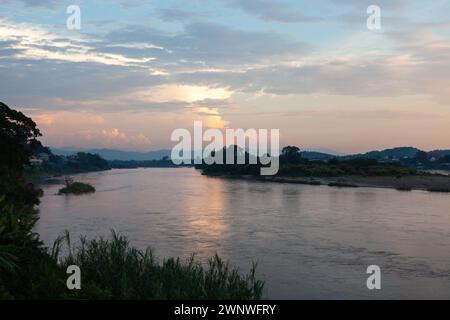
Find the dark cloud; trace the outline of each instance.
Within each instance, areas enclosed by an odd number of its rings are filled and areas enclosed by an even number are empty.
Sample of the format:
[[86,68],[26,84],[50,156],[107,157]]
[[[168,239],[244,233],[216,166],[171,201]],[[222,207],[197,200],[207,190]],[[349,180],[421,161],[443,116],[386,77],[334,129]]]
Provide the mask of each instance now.
[[7,57],[15,55],[20,53],[24,50],[19,49],[9,48],[1,48],[0,46],[0,58],[5,57]]
[[[50,60],[5,59],[1,61],[5,64],[0,69],[0,96],[26,105],[34,105],[38,99],[73,100],[90,100],[101,99],[108,96],[122,94],[126,94],[130,88],[141,86],[150,86],[163,83],[160,77],[150,75],[147,70],[138,70],[130,68],[103,65],[95,63],[74,63]],[[53,105],[48,108],[64,108],[64,106]]]

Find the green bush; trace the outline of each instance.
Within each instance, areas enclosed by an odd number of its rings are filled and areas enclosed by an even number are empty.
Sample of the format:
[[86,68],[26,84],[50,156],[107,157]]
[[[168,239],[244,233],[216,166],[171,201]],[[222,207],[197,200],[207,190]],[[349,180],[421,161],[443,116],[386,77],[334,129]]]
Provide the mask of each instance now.
[[0,298],[5,299],[11,298],[18,299],[25,299],[61,297],[64,293],[63,281],[64,273],[57,265],[56,260],[49,255],[39,238],[39,235],[33,232],[32,229],[37,220],[37,216],[28,212],[23,212],[13,208],[0,200]]
[[96,191],[94,187],[88,184],[79,182],[74,182],[69,184],[65,187],[59,190],[59,194],[68,194],[72,193],[73,194],[77,194],[92,193]]

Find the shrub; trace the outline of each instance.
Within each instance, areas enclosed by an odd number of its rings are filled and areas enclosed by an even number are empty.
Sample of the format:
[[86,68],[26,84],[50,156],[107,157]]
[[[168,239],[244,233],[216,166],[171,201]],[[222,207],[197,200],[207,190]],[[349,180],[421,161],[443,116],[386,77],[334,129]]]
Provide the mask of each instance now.
[[47,252],[39,238],[39,235],[33,232],[32,229],[37,219],[36,215],[27,212],[23,212],[8,205],[5,205],[0,199],[0,298],[26,299],[60,297],[64,294],[63,280],[64,274],[55,261]]
[[79,182],[74,182],[69,184],[65,187],[59,190],[59,194],[68,194],[72,193],[73,194],[77,194],[92,193],[96,191],[94,187],[88,184]]
[[111,240],[101,238],[88,241],[82,237],[79,247],[69,249],[69,255],[61,260],[61,266],[65,268],[70,265],[78,265],[82,271],[82,289],[75,293],[79,298],[91,298],[94,291],[100,298],[125,299],[261,299],[264,283],[255,278],[255,263],[248,275],[242,276],[237,268],[233,268],[216,255],[204,266],[192,256],[184,262],[179,258],[170,258],[159,263],[150,249],[139,250],[130,246],[126,237],[116,234],[113,230]]
[[448,187],[430,187],[432,188],[428,188],[427,191],[432,192],[433,192],[450,193],[450,188]]

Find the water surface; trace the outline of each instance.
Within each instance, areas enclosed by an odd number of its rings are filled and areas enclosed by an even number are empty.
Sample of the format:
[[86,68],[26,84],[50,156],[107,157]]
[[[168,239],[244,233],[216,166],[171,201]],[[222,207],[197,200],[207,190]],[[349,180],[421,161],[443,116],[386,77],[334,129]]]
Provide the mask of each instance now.
[[[329,187],[257,182],[206,177],[193,169],[128,169],[78,175],[75,180],[90,183],[96,187],[97,193],[80,196],[56,196],[60,185],[44,185],[45,194],[40,205],[40,220],[35,228],[49,245],[65,228],[71,232],[72,238],[82,234],[88,237],[107,236],[112,228],[127,235],[133,244],[139,247],[152,246],[159,257],[181,256],[186,257],[193,253],[203,260],[216,252],[244,271],[248,270],[253,260],[258,262],[258,276],[267,282],[265,296],[272,298],[301,299],[334,298],[450,298],[450,198],[449,194],[429,193],[420,191],[404,192],[387,189],[357,188],[342,189]],[[382,289],[369,291],[366,286],[366,267],[373,264],[380,266],[382,273]]]

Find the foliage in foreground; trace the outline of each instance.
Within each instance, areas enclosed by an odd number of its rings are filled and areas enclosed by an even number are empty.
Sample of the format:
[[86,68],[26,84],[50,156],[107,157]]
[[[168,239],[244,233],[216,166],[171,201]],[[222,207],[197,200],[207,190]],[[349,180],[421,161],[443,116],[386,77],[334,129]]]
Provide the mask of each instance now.
[[0,198],[0,299],[41,299],[56,298],[64,296],[65,281],[64,279],[65,275],[63,270],[56,264],[56,260],[50,255],[47,252],[39,238],[39,235],[33,232],[32,229],[37,219],[36,215],[31,214],[27,211],[21,211],[15,210],[12,206],[5,204],[4,200]]
[[[155,258],[151,250],[139,250],[130,246],[126,237],[116,234],[113,230],[111,240],[101,238],[93,240],[87,240],[81,237],[81,244],[74,250],[70,249],[68,256],[61,260],[60,266],[65,269],[72,264],[80,267],[82,271],[82,288],[79,292],[75,292],[78,297],[117,299],[257,299],[261,298],[264,283],[255,279],[255,264],[248,275],[242,276],[237,269],[231,267],[217,256],[210,258],[206,266],[195,260],[193,256],[183,263],[179,258],[165,260],[160,263]],[[57,241],[55,248],[59,248],[62,238]],[[68,236],[65,241],[70,245],[70,240]]]

